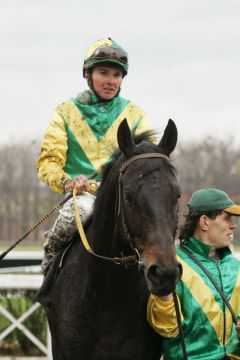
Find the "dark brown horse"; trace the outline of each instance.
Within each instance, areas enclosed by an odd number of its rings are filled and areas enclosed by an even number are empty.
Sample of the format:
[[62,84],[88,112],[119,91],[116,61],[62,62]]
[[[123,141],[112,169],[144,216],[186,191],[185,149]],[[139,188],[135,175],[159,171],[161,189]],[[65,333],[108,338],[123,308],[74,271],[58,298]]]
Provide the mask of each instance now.
[[[159,360],[161,353],[161,339],[146,322],[146,312],[149,290],[156,294],[163,295],[173,291],[180,275],[179,266],[176,259],[174,241],[177,219],[177,202],[179,190],[174,169],[168,158],[175,147],[177,140],[177,130],[174,122],[170,120],[159,144],[154,146],[145,133],[134,141],[126,121],[121,124],[118,131],[118,140],[120,151],[104,170],[102,182],[98,192],[92,219],[86,229],[87,238],[95,253],[108,258],[123,257],[123,261],[115,261],[99,258],[86,251],[77,234],[64,261],[64,265],[59,271],[54,284],[46,294],[46,285],[39,294],[39,301],[45,305],[50,327],[54,360]],[[54,271],[54,265],[46,283],[51,283],[51,277]],[[135,265],[130,265],[127,261],[132,261]],[[139,271],[140,266],[144,271]]]

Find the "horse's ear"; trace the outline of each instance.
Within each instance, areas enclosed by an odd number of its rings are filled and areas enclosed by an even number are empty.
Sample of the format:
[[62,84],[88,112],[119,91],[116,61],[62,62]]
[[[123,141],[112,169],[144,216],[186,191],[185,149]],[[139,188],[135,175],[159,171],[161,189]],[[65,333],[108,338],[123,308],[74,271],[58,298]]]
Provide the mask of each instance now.
[[164,133],[158,145],[158,146],[164,154],[168,155],[169,156],[175,148],[177,142],[178,134],[177,128],[173,120],[169,119],[168,123],[164,131]]
[[131,156],[133,148],[135,144],[132,137],[131,132],[126,119],[124,119],[119,126],[117,134],[118,144],[120,149],[127,158],[128,158]]

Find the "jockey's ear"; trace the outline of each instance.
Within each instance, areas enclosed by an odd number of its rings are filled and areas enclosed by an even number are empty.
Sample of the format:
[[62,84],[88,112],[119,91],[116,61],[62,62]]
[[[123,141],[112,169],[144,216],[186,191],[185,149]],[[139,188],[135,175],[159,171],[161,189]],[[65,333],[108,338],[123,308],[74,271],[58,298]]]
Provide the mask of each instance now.
[[126,119],[124,119],[119,126],[117,136],[119,148],[122,151],[126,158],[129,158],[132,154],[133,149],[135,145],[134,141],[132,137],[131,132]]
[[158,145],[160,151],[168,156],[169,156],[175,148],[177,142],[178,134],[177,128],[173,120],[169,119],[168,123],[164,131],[164,133]]

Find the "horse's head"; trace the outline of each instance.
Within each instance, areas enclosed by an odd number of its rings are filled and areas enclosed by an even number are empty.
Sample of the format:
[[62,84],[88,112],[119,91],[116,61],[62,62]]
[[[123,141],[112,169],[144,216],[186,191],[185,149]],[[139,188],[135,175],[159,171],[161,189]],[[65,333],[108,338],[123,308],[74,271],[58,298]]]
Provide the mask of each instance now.
[[141,263],[144,268],[145,277],[150,291],[155,294],[160,295],[165,295],[173,291],[177,282],[181,275],[181,268],[176,259],[174,240],[177,224],[177,203],[180,193],[174,169],[169,160],[169,156],[176,146],[177,138],[177,129],[173,121],[170,119],[158,146],[148,141],[143,141],[136,145],[131,135],[127,122],[124,120],[119,127],[118,132],[118,139],[119,147],[124,155],[124,161],[120,170],[118,212],[120,228],[123,237],[139,254]]

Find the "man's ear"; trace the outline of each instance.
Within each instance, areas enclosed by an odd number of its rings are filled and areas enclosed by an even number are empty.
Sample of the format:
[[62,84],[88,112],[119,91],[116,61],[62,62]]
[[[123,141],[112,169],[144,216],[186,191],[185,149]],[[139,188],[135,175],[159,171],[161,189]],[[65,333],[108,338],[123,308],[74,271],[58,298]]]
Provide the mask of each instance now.
[[89,78],[89,74],[87,70],[84,70],[84,77],[87,81]]
[[202,231],[207,231],[209,226],[209,220],[210,220],[206,215],[202,215],[199,219],[199,225]]

